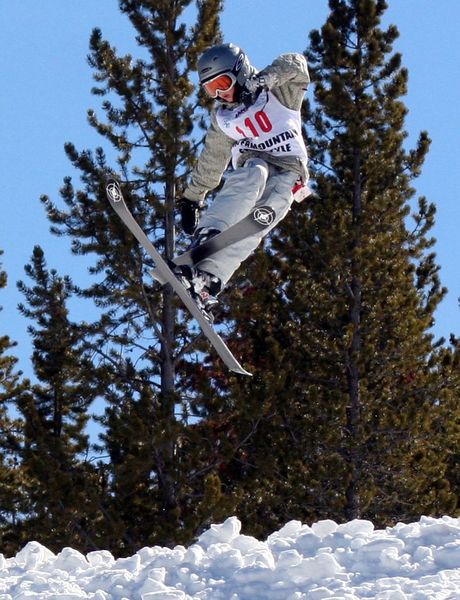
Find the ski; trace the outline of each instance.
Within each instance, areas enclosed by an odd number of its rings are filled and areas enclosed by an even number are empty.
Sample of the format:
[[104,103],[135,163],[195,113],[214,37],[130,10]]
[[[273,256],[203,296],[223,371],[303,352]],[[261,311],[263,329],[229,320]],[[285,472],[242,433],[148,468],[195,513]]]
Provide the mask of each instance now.
[[246,217],[239,221],[229,228],[207,240],[203,243],[174,258],[174,263],[178,265],[194,265],[223,249],[252,235],[263,231],[273,223],[276,217],[276,212],[270,207],[266,206],[262,206],[252,210]]
[[[268,206],[261,206],[255,208],[245,217],[233,225],[197,246],[174,258],[175,265],[194,265],[211,256],[223,249],[248,237],[257,233],[262,233],[266,229],[272,225],[275,220],[276,216],[275,210]],[[294,186],[293,190],[294,201],[299,203],[307,197],[312,194],[312,190],[305,184],[299,182]]]
[[251,374],[243,368],[222,339],[198,307],[186,289],[175,276],[164,259],[146,235],[133,216],[126,205],[119,183],[113,179],[109,179],[106,184],[106,194],[110,204],[119,217],[154,261],[155,267],[153,274],[162,284],[169,283],[190,313],[196,320],[204,334],[228,368],[235,373],[251,376]]

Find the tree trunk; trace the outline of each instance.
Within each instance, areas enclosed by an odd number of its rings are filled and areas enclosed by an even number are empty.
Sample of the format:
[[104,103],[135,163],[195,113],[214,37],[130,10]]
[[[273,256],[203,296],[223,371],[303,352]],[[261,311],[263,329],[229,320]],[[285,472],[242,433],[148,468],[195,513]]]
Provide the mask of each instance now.
[[351,286],[353,297],[350,313],[350,321],[352,332],[350,344],[347,350],[347,373],[349,401],[347,411],[347,429],[349,436],[349,457],[350,479],[346,491],[346,518],[350,520],[360,517],[361,508],[360,504],[359,485],[361,474],[359,427],[361,406],[359,361],[362,348],[361,325],[362,293],[362,283],[360,277],[360,263],[357,253],[361,243],[361,224],[362,204],[360,171],[361,161],[360,150],[355,147],[353,161],[353,177],[354,183],[353,194],[352,221],[353,235],[351,273],[352,277]]
[[[161,488],[163,515],[171,524],[174,530],[174,518],[171,516],[177,505],[174,464],[174,456],[176,444],[175,427],[175,405],[176,401],[175,386],[175,366],[174,351],[175,329],[175,309],[173,304],[174,294],[172,287],[168,284],[164,287],[163,294],[161,359],[161,416],[165,433],[161,450],[157,452],[158,472]],[[175,185],[173,180],[167,182],[165,190],[166,199],[165,232],[165,254],[168,259],[172,258],[174,254],[174,195]],[[164,539],[163,543],[167,544],[173,541]]]

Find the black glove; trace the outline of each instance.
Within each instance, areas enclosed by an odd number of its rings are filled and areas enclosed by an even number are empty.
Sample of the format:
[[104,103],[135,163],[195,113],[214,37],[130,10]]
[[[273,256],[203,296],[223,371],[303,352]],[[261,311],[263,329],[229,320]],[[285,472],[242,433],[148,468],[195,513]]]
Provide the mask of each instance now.
[[240,93],[240,102],[248,107],[254,104],[263,89],[269,90],[280,84],[276,73],[265,70],[246,80]]
[[198,224],[200,213],[200,203],[196,201],[192,201],[186,198],[180,198],[178,201],[180,206],[181,220],[182,227],[185,233],[192,235],[194,232]]
[[248,107],[254,104],[260,94],[264,89],[268,90],[276,84],[276,77],[274,74],[266,73],[260,73],[246,80],[240,92],[240,102]]
[[263,86],[260,86],[251,91],[245,86],[243,86],[240,93],[239,101],[243,104],[248,108],[253,105],[264,88]]

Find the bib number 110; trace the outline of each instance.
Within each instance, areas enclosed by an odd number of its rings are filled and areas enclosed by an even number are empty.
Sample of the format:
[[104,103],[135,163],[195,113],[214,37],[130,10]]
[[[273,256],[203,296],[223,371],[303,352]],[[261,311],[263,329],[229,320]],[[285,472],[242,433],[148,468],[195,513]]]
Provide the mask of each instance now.
[[[249,130],[254,137],[259,137],[261,133],[267,133],[271,131],[273,127],[271,122],[267,114],[263,111],[257,111],[253,118],[247,117],[244,122],[245,127]],[[236,131],[244,137],[248,137],[248,133],[240,127],[236,127]]]

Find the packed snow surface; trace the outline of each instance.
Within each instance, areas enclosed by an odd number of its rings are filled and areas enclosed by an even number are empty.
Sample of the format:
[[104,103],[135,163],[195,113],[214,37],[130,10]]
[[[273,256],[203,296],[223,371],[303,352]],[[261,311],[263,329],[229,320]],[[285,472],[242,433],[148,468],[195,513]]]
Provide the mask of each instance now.
[[160,547],[145,547],[131,557],[116,560],[108,551],[95,551],[84,555],[68,547],[56,555],[37,542],[29,542],[14,558],[6,559],[0,554],[0,600],[20,600],[37,599],[72,600],[83,598],[98,600],[350,600],[366,598],[382,600],[445,600],[460,599],[460,519],[447,517],[439,519],[424,517],[417,523],[403,524],[384,530],[376,530],[370,521],[356,520],[340,525],[327,519],[308,526],[293,520],[263,541],[241,534],[241,523],[233,516],[221,525],[213,525],[190,547],[177,546],[172,549]]

